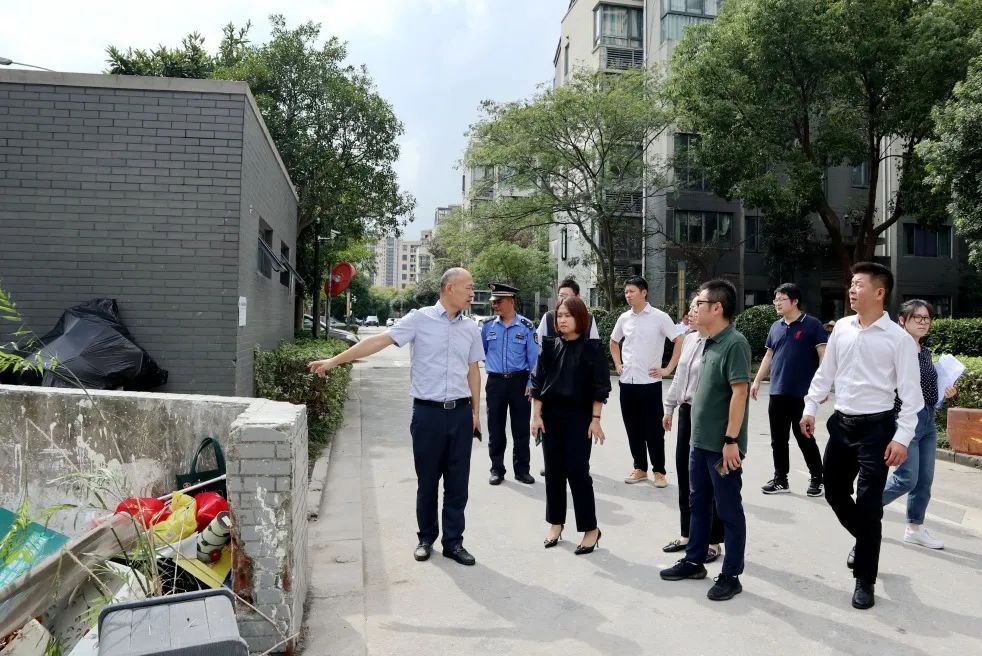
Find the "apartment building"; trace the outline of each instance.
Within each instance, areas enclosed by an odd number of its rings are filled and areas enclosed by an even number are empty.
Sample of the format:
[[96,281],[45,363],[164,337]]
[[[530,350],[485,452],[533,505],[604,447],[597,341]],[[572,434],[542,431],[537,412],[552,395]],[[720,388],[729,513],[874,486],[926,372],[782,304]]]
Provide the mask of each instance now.
[[376,260],[376,269],[371,278],[372,286],[393,287],[401,290],[414,285],[432,269],[432,259],[429,253],[429,247],[432,241],[432,230],[424,230],[419,240],[404,240],[389,236],[375,244]]
[[[701,277],[718,276],[729,278],[738,286],[740,303],[745,306],[767,302],[776,283],[766,258],[760,212],[715,195],[696,169],[686,164],[685,152],[699,138],[680,129],[670,129],[651,146],[648,157],[665,163],[678,162],[669,171],[669,188],[640,190],[636,212],[647,236],[622,249],[617,269],[621,277],[637,272],[649,279],[651,303],[671,303],[677,300],[680,263],[687,261],[686,290],[694,289]],[[678,42],[687,26],[714,21],[723,0],[572,0],[561,24],[560,37],[554,55],[554,85],[564,84],[577,68],[614,73],[643,65],[666,71]],[[891,305],[912,297],[928,298],[945,315],[955,310],[959,273],[959,244],[948,225],[935,232],[919,227],[914,217],[906,217],[884,234],[876,249],[877,258],[892,267],[898,278]],[[845,311],[841,271],[835,258],[829,258],[810,271],[795,271],[795,278],[807,292],[807,308],[825,318],[841,317]],[[591,302],[596,302],[596,272],[583,263],[589,248],[573,228],[553,226],[550,237],[552,254],[559,263],[558,280],[570,274],[577,278]],[[870,179],[868,166],[838,166],[826,171],[827,191],[831,206],[843,216],[857,194],[867,195]],[[881,166],[878,187],[880,221],[898,185],[894,167]],[[826,230],[815,218],[815,235],[823,240]],[[852,235],[852,225],[843,220],[845,238]]]
[[451,204],[444,207],[439,207],[435,210],[433,228],[434,232],[438,227],[454,210],[458,209],[462,206],[458,204]]

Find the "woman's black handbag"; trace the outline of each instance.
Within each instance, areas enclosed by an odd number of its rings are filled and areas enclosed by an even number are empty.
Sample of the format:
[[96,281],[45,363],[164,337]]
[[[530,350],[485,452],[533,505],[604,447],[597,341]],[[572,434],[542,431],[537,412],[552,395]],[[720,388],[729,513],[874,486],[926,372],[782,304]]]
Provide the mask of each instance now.
[[[190,471],[185,474],[177,474],[176,479],[177,490],[180,490],[226,474],[226,465],[222,449],[217,439],[213,437],[206,437],[201,442],[191,461]],[[204,470],[198,470],[198,460],[204,450],[210,446],[213,448],[216,465],[216,469]],[[226,481],[222,480],[196,489],[195,493],[206,491],[215,491],[227,497]]]

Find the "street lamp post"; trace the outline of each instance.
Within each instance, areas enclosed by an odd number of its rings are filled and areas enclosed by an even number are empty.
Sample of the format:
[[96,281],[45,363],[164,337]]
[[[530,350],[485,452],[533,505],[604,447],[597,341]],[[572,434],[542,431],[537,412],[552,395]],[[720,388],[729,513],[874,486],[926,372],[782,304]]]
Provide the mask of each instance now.
[[21,62],[14,61],[8,58],[0,57],[0,66],[4,66],[15,65],[28,67],[51,72],[56,72],[51,69]]

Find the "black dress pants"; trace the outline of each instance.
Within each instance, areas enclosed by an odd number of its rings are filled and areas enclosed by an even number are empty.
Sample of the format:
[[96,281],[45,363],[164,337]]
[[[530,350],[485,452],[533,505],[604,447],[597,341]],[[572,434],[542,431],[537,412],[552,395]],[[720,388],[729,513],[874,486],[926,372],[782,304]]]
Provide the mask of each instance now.
[[[884,453],[896,431],[896,420],[894,412],[886,412],[882,416],[850,417],[835,412],[827,423],[829,438],[824,457],[825,483],[825,496],[840,522],[856,540],[853,575],[856,579],[873,584],[877,578],[882,529],[882,497],[889,469],[884,460]],[[855,499],[853,499],[853,485],[858,476]]]
[[592,439],[589,434],[589,428],[592,418],[592,402],[569,403],[544,399],[542,409],[543,422],[545,429],[542,444],[546,474],[545,478],[546,496],[546,521],[551,524],[565,524],[567,511],[567,482],[573,499],[577,532],[586,532],[597,528],[595,499],[589,463],[592,447]]
[[[688,538],[690,534],[691,511],[690,504],[690,480],[689,471],[691,428],[691,404],[683,402],[678,408],[677,442],[676,447],[676,469],[678,476],[680,520],[682,537]],[[709,544],[721,544],[724,538],[724,526],[719,516],[714,501],[712,511],[712,521],[709,540]]]
[[774,467],[774,477],[786,482],[790,469],[789,452],[789,431],[793,433],[808,468],[811,477],[821,480],[823,476],[822,455],[815,439],[807,437],[801,432],[800,423],[804,408],[804,397],[785,395],[771,395],[769,399],[768,411]]
[[450,410],[425,405],[414,402],[410,431],[412,436],[414,461],[418,481],[416,507],[419,541],[433,544],[440,532],[438,517],[438,490],[440,479],[443,479],[442,545],[449,550],[462,544],[465,525],[464,513],[468,498],[468,488],[473,432],[473,422],[470,403],[462,403]]
[[650,456],[652,471],[665,475],[665,448],[663,423],[662,386],[661,382],[646,384],[634,384],[620,383],[620,405],[635,469],[647,472]]
[[531,405],[525,394],[528,383],[528,374],[524,373],[507,378],[489,375],[486,385],[486,396],[489,438],[488,445],[491,464],[490,472],[505,476],[504,455],[507,443],[506,434],[506,415],[510,412],[512,440],[513,469],[515,476],[529,473],[530,445],[529,427],[531,415]]

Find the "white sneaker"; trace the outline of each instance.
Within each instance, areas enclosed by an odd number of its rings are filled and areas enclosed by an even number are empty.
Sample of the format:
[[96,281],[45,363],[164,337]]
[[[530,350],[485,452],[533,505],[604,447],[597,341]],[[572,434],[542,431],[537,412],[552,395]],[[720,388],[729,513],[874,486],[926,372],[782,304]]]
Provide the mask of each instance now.
[[944,549],[944,543],[932,535],[927,529],[922,527],[916,530],[909,529],[909,527],[905,529],[904,542],[914,544],[932,549]]

